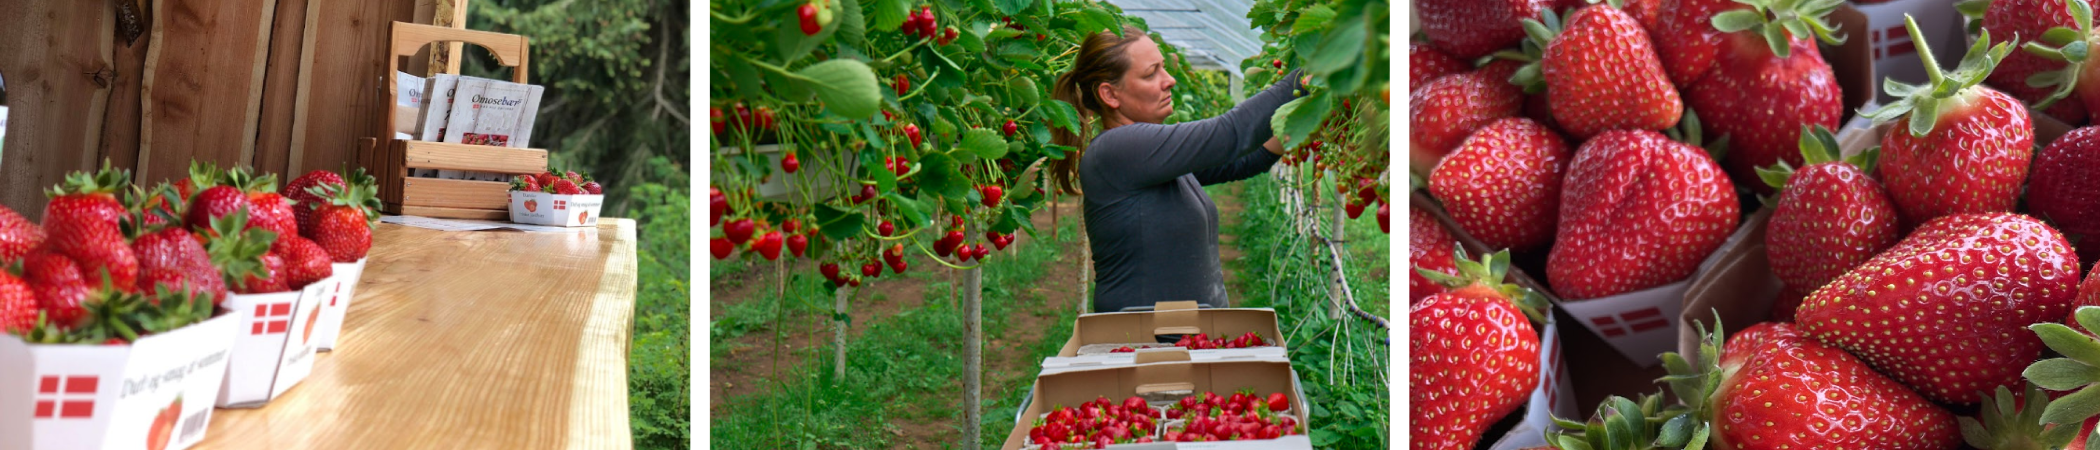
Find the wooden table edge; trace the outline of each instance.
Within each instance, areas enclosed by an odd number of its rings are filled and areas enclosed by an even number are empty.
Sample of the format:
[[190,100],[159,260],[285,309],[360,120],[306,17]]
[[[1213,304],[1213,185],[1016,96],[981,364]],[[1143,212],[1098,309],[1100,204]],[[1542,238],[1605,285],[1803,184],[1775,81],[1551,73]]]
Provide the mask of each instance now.
[[605,263],[602,276],[579,342],[571,395],[576,404],[572,404],[569,413],[570,433],[566,448],[573,449],[632,449],[632,437],[630,426],[627,373],[632,321],[638,287],[637,229],[634,219],[608,219],[616,235],[615,244]]

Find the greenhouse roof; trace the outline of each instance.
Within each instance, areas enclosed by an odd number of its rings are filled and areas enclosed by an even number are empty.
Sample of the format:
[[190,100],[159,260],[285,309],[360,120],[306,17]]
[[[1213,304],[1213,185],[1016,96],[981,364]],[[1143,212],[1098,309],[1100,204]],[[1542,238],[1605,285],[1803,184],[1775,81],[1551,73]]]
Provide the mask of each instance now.
[[1224,71],[1239,75],[1240,62],[1259,53],[1262,46],[1259,31],[1252,28],[1246,16],[1254,0],[1106,0],[1121,8],[1129,15],[1143,18],[1153,31],[1161,35],[1167,43],[1180,48],[1191,65],[1198,69]]

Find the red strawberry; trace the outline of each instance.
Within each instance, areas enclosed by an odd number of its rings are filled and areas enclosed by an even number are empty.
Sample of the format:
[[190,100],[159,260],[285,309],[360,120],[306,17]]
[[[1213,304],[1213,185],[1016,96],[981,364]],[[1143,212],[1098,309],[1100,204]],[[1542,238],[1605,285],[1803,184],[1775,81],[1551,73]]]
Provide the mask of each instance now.
[[565,179],[558,179],[552,184],[544,187],[547,192],[559,195],[580,195],[583,191],[575,183]]
[[[323,186],[326,201],[313,214],[315,228],[303,231],[305,236],[329,252],[336,263],[352,263],[364,258],[371,247],[372,228],[377,222],[378,207],[372,185],[364,182],[353,182],[348,187],[332,186]],[[359,179],[370,179],[368,175],[359,174]]]
[[1523,83],[1530,85],[1544,84],[1554,120],[1577,139],[1587,139],[1607,130],[1620,129],[1659,130],[1673,127],[1683,112],[1683,104],[1676,89],[1662,68],[1646,32],[1630,15],[1608,5],[1592,5],[1570,13],[1562,31],[1542,26],[1549,33],[1533,38],[1551,38],[1538,44],[1543,50],[1539,72],[1542,78],[1531,78],[1528,71]]
[[328,252],[312,241],[298,236],[287,236],[278,238],[272,245],[270,253],[278,255],[284,261],[287,286],[293,289],[299,289],[332,275],[332,257]]
[[919,148],[922,142],[922,137],[920,129],[916,124],[905,124],[903,128],[905,133],[911,144],[911,148],[915,149]]
[[887,237],[892,235],[895,231],[894,224],[888,220],[882,220],[877,226],[877,233],[881,236]]
[[9,333],[26,334],[36,325],[39,315],[39,301],[26,281],[15,276],[4,270],[0,270],[0,333]]
[[1539,383],[1540,340],[1529,319],[1538,317],[1542,298],[1527,290],[1502,283],[1502,273],[1494,267],[1507,267],[1508,251],[1486,256],[1480,261],[1461,260],[1457,277],[1436,273],[1426,274],[1450,290],[1429,296],[1411,307],[1409,393],[1411,400],[1412,440],[1416,448],[1472,448],[1487,427],[1515,410]]
[[1460,227],[1492,248],[1526,252],[1544,245],[1552,236],[1559,210],[1562,178],[1569,158],[1567,146],[1555,132],[1526,118],[1508,118],[1491,123],[1472,135],[1439,165],[1429,178],[1429,191],[1444,202],[1448,212]]
[[39,307],[46,312],[50,322],[62,328],[72,328],[87,314],[82,304],[86,299],[90,290],[85,277],[81,275],[79,267],[73,260],[59,253],[44,251],[38,251],[25,258],[23,264],[23,275],[39,303]]
[[597,181],[587,181],[580,186],[583,191],[587,194],[594,195],[602,195],[603,188]]
[[[2066,61],[2055,60],[2017,48],[2031,42],[2046,46],[2051,45],[2041,38],[2049,29],[2060,27],[2076,30],[2078,26],[2074,15],[2065,0],[1994,0],[1988,3],[1982,18],[1982,27],[1991,34],[1990,44],[2008,43],[2016,48],[2002,60],[1986,79],[1986,84],[2013,96],[2028,104],[2041,105],[2054,91],[2052,87],[2030,85],[2028,80],[2035,75],[2052,72],[2062,72],[2066,66]],[[2067,123],[2076,124],[2088,120],[2089,109],[2087,103],[2076,99],[2048,103],[2044,112]]]
[[1487,69],[1436,78],[1415,89],[1410,97],[1412,112],[1410,123],[1411,162],[1418,171],[1426,173],[1477,129],[1497,120],[1517,115],[1522,101],[1522,90]]
[[1471,66],[1464,61],[1426,45],[1410,42],[1409,47],[1409,87],[1416,87],[1424,86],[1427,82],[1443,76],[1471,71]]
[[982,204],[988,208],[997,207],[1003,197],[1003,188],[996,185],[988,185],[980,187],[980,192],[982,195]]
[[46,246],[78,262],[82,275],[89,286],[109,286],[117,290],[133,291],[138,273],[138,263],[120,227],[120,222],[127,214],[126,209],[115,197],[116,190],[129,184],[129,171],[109,168],[106,163],[103,169],[93,174],[78,172],[68,174],[66,181],[49,192],[51,199],[46,209],[42,225],[47,235]]
[[1002,127],[1003,134],[1010,139],[1018,130],[1018,125],[1014,120],[1008,119]]
[[150,275],[142,278],[141,290],[156,296],[160,289],[191,292],[201,295],[208,295],[213,299],[224,299],[228,288],[221,270],[213,264],[212,255],[196,235],[179,226],[169,226],[157,231],[141,235],[132,245],[139,258],[142,272]]
[[757,226],[751,219],[739,219],[728,223],[723,228],[725,236],[732,244],[741,245],[749,239],[756,231]]
[[822,26],[817,19],[817,9],[812,3],[804,3],[796,8],[801,32],[808,36],[813,36],[822,30]]
[[1520,21],[1539,18],[1541,10],[1549,5],[1550,0],[1425,0],[1416,3],[1414,9],[1419,16],[1421,30],[1431,45],[1461,59],[1473,59],[1514,46],[1526,36]]
[[1558,234],[1547,260],[1547,277],[1564,299],[1575,300],[1600,298],[1682,281],[1737,228],[1740,211],[1732,187],[1719,167],[1699,148],[1669,140],[1657,132],[1616,130],[1602,133],[1579,148],[1568,168],[1562,192]]
[[729,212],[729,206],[726,197],[719,188],[710,186],[710,202],[709,209],[711,216],[710,226],[714,226],[719,225],[723,215]]
[[2071,131],[2053,141],[2036,155],[2027,189],[2027,198],[2030,209],[2038,216],[2051,222],[2065,234],[2081,236],[2080,246],[2100,246],[2100,178],[2094,168],[2100,168],[2100,127],[2086,127]]
[[225,172],[223,180],[226,185],[234,187],[242,193],[244,201],[250,209],[248,226],[273,232],[280,236],[296,236],[299,230],[295,211],[285,197],[276,193],[276,175],[255,176],[247,169],[236,168]]
[[1985,51],[1986,38],[1973,45],[1960,65],[1963,70],[1943,75],[1914,22],[1907,18],[1906,24],[1927,68],[1929,83],[1920,87],[1893,83],[1887,89],[1901,100],[1862,114],[1878,123],[1894,122],[1894,127],[1883,138],[1880,161],[1882,178],[1907,227],[1944,216],[1963,213],[2009,212],[2014,209],[2032,157],[2033,129],[2026,108],[2018,100],[1990,88],[1973,84],[2011,49],[2002,44]]
[[752,250],[756,251],[767,260],[777,260],[779,256],[783,241],[781,234],[777,231],[768,231],[752,244]]
[[1287,397],[1282,392],[1276,392],[1267,397],[1266,401],[1266,405],[1271,412],[1281,412],[1289,409],[1290,405]]
[[1671,376],[1702,380],[1718,377],[1718,383],[1672,383],[1676,395],[1705,399],[1693,413],[1693,419],[1709,423],[1714,443],[1723,449],[1764,450],[1823,448],[1929,450],[1957,448],[1960,440],[1954,415],[1885,376],[1845,351],[1806,336],[1789,323],[1758,323],[1725,342],[1719,330],[1707,335],[1702,351],[1720,351],[1719,364],[1696,362],[1702,359],[1669,354],[1665,360],[1690,361],[1700,366],[1681,365],[1671,370]]
[[545,187],[550,186],[556,181],[562,178],[551,172],[543,171],[542,173],[535,175],[535,177],[539,185]]
[[291,290],[287,284],[283,259],[279,255],[265,253],[261,258],[264,269],[257,274],[247,276],[243,281],[234,285],[234,292],[245,294],[255,294],[285,292]]
[[882,266],[879,263],[871,261],[863,264],[861,267],[862,276],[866,278],[877,278],[881,273]]
[[45,235],[41,227],[6,207],[0,205],[0,267],[21,259],[43,244]]
[[721,237],[716,237],[710,239],[711,251],[712,256],[716,259],[725,259],[733,253],[737,244]]
[[1382,202],[1381,201],[1377,213],[1377,222],[1382,233],[1389,234],[1389,204]]
[[[1450,275],[1458,274],[1453,261],[1457,242],[1435,219],[1428,211],[1417,208],[1410,208],[1410,234],[1409,238],[1410,268],[1433,271]],[[1414,271],[1409,270],[1409,305],[1415,304],[1425,297],[1444,291],[1443,287]]]
[[[1693,86],[1711,70],[1724,51],[1726,37],[1749,32],[1730,33],[1718,29],[1714,24],[1714,17],[1722,12],[1747,11],[1749,15],[1733,13],[1740,16],[1755,18],[1753,22],[1761,25],[1767,16],[1751,5],[1728,0],[1670,0],[1669,8],[1660,8],[1652,32],[1658,56],[1673,83],[1682,86]],[[1783,36],[1802,38],[1789,33]]]
[[[540,192],[544,192],[544,187],[538,184],[537,178],[529,175],[518,175],[511,181],[510,191]],[[309,222],[302,221],[302,226],[309,225]],[[302,209],[306,211],[311,209]]]
[[787,247],[792,255],[796,257],[802,257],[808,245],[808,239],[805,235],[799,234],[795,234],[787,237],[785,241]]
[[2042,343],[2026,326],[2065,317],[2077,294],[2077,261],[2061,235],[2038,220],[2021,214],[1957,214],[1927,222],[1899,243],[1819,289],[1803,301],[1795,317],[1804,333],[1860,356],[1877,369],[1933,400],[1951,404],[1972,404],[1995,387],[2018,385],[2024,365],[2040,358]]
[[1727,137],[1728,150],[1723,164],[1733,178],[1761,193],[1770,193],[1763,183],[1757,183],[1756,169],[1783,161],[1796,166],[1802,164],[1798,144],[1803,127],[1814,126],[1835,129],[1843,113],[1842,96],[1831,67],[1823,61],[1814,42],[1806,39],[1792,39],[1789,56],[1776,56],[1761,37],[1745,32],[1727,35],[1724,41],[1728,51],[1722,52],[1712,71],[1685,92],[1688,105],[1697,115],[1706,135]]
[[200,230],[209,229],[211,220],[228,215],[238,210],[248,209],[248,200],[240,189],[232,186],[212,186],[200,191],[192,198],[185,214],[185,223],[187,227]]
[[1826,129],[1817,127],[1802,142],[1802,158],[1810,164],[1797,171],[1783,162],[1773,169],[1760,169],[1760,173],[1771,186],[1780,190],[1765,236],[1773,273],[1787,285],[1774,306],[1773,317],[1776,321],[1793,322],[1795,310],[1802,298],[1895,244],[1899,237],[1898,218],[1893,204],[1879,183],[1868,176],[1870,169],[1862,166],[1872,161],[1873,154],[1863,154],[1851,160],[1837,160],[1838,144]]

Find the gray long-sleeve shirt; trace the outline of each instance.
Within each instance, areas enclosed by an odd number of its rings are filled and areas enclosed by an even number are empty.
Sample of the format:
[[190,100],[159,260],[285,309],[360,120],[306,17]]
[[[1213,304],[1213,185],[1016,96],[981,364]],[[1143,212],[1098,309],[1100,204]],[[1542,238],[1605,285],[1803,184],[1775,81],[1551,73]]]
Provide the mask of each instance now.
[[1210,119],[1171,125],[1140,123],[1116,127],[1093,138],[1077,169],[1084,194],[1084,215],[1095,270],[1095,312],[1114,312],[1130,307],[1148,307],[1159,301],[1195,300],[1208,307],[1229,306],[1218,251],[1218,219],[1216,207],[1201,186],[1246,179],[1266,172],[1280,157],[1260,148],[1272,135],[1270,120],[1277,108],[1293,99],[1299,74],[1293,73],[1224,114]]

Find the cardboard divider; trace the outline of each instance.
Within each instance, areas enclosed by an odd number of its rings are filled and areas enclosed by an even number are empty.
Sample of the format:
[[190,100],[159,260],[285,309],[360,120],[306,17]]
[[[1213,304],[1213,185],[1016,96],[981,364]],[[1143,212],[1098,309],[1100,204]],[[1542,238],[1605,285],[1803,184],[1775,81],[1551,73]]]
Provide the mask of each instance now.
[[[1254,332],[1276,347],[1288,348],[1277,321],[1275,310],[1267,308],[1235,308],[1195,309],[1196,302],[1162,302],[1157,304],[1155,311],[1081,314],[1076,320],[1072,336],[1056,356],[1061,357],[1077,357],[1082,346],[1099,344],[1152,343],[1161,335],[1206,333],[1213,337],[1235,338],[1248,332]],[[1241,350],[1237,349],[1197,350],[1199,352]]]
[[204,440],[216,396],[222,387],[240,318],[232,314],[223,315],[170,332],[144,337],[129,345],[29,344],[14,336],[0,333],[0,448],[38,450],[93,448],[146,448],[147,443],[164,442],[166,449],[182,450]]
[[302,381],[311,373],[316,353],[312,338],[321,305],[332,283],[317,282],[297,291],[280,293],[245,295],[236,294],[221,303],[239,322],[232,352],[226,367],[226,382],[216,397],[216,406],[231,408],[260,407]]
[[320,299],[321,308],[312,340],[317,351],[329,352],[337,348],[343,322],[346,318],[349,306],[355,295],[355,290],[369,258],[352,263],[331,263],[333,274],[328,278],[316,283],[324,286]]
[[[1117,399],[1149,392],[1173,392],[1164,388],[1183,386],[1199,394],[1206,391],[1228,394],[1241,389],[1252,389],[1258,393],[1285,392],[1291,398],[1293,411],[1311,411],[1288,359],[1273,359],[1256,361],[1203,362],[1173,360],[1189,353],[1176,349],[1159,349],[1145,352],[1148,363],[1129,366],[1095,368],[1048,373],[1038,377],[1027,400],[1018,413],[1016,423],[1003,445],[1003,450],[1020,450],[1026,446],[1033,419],[1059,406],[1077,405],[1102,397]],[[1116,445],[1109,448],[1134,450],[1147,449],[1296,450],[1313,448],[1307,435],[1299,434],[1277,439],[1263,440],[1192,443],[1164,443]],[[1299,416],[1301,424],[1309,418]]]

